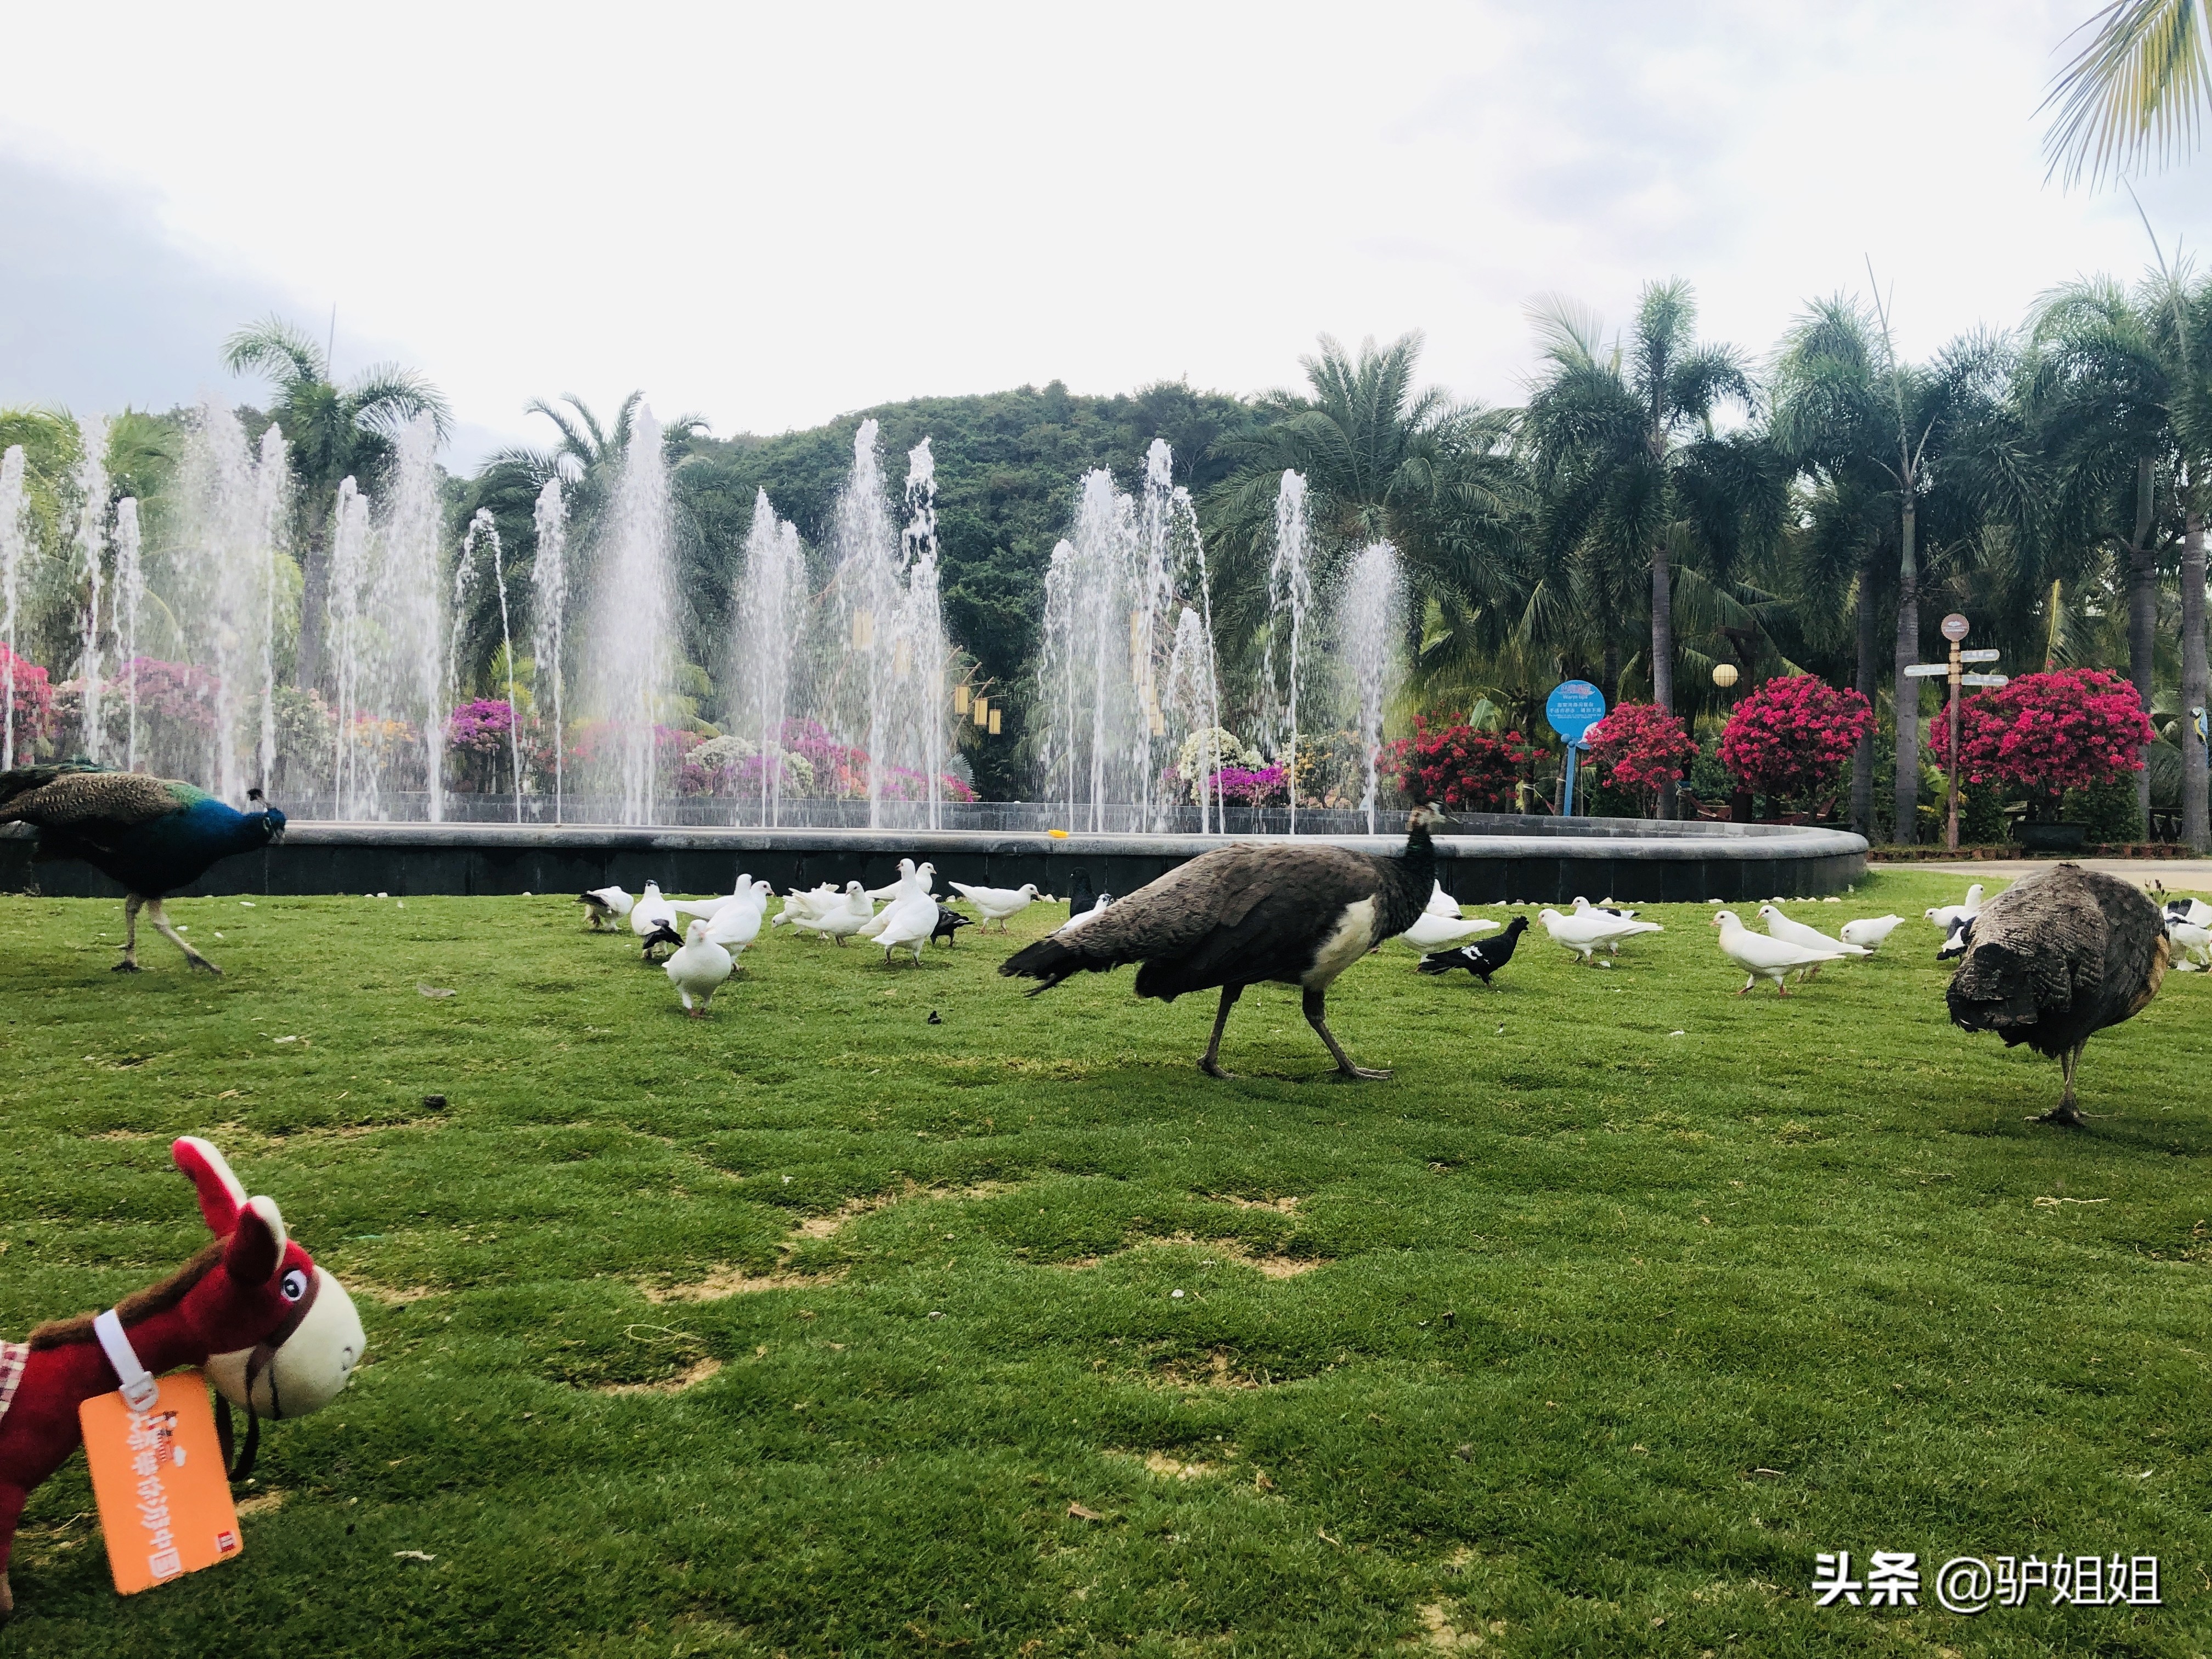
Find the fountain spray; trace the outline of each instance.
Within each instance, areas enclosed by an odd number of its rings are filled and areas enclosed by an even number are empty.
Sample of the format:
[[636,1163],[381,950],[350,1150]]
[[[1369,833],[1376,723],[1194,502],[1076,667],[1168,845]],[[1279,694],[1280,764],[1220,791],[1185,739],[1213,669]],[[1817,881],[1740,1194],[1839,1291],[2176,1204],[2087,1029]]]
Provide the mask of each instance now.
[[738,629],[733,651],[742,691],[741,719],[752,726],[758,738],[757,756],[760,766],[758,823],[768,827],[780,821],[783,732],[789,711],[792,672],[800,625],[805,572],[796,526],[778,519],[764,490],[757,490],[734,610]]
[[22,523],[25,455],[21,445],[10,445],[0,458],[0,641],[8,651],[4,673],[0,678],[0,771],[15,765],[15,672],[19,605],[20,570],[24,544]]
[[1402,607],[1400,566],[1395,550],[1389,542],[1376,542],[1362,550],[1352,564],[1337,601],[1342,654],[1354,680],[1365,777],[1360,808],[1366,813],[1368,834],[1376,834],[1377,759],[1384,708],[1395,666],[1394,639]]
[[1284,720],[1289,738],[1285,757],[1285,778],[1289,804],[1289,834],[1297,834],[1297,778],[1299,680],[1304,630],[1315,599],[1309,566],[1309,524],[1306,478],[1296,471],[1286,470],[1282,476],[1276,509],[1276,543],[1268,577],[1270,624],[1263,665],[1271,694],[1274,686],[1275,623],[1287,612],[1290,621],[1287,659],[1287,689]]
[[255,534],[258,544],[262,606],[259,629],[260,720],[258,754],[260,787],[266,792],[272,788],[276,760],[275,673],[275,610],[279,550],[289,482],[285,441],[278,426],[273,422],[264,431],[255,481]]
[[564,709],[564,628],[568,585],[565,559],[567,512],[558,477],[548,477],[537,499],[533,516],[537,550],[532,568],[533,653],[538,688],[550,690],[555,777],[554,822],[562,821],[565,741]]
[[104,685],[101,622],[108,481],[104,464],[108,424],[105,416],[95,416],[78,424],[80,453],[75,481],[78,502],[75,542],[88,596],[81,641],[80,678],[82,683],[81,743],[86,759],[96,764],[101,760],[104,734],[102,710]]
[[125,682],[126,714],[125,769],[135,772],[138,767],[138,627],[145,586],[137,500],[125,496],[115,507],[115,571],[120,619],[120,654]]

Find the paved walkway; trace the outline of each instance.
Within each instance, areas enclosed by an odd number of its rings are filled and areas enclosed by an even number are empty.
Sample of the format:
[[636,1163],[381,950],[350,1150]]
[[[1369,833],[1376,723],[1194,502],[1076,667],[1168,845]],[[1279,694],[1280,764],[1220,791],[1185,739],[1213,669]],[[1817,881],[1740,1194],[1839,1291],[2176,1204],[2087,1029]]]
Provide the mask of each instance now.
[[[2147,888],[2155,880],[2170,890],[2212,892],[2212,860],[2135,860],[2088,859],[2077,860],[2083,867],[2111,874]],[[2010,882],[2051,866],[2054,859],[1910,863],[1879,866],[1893,870],[1918,870]]]

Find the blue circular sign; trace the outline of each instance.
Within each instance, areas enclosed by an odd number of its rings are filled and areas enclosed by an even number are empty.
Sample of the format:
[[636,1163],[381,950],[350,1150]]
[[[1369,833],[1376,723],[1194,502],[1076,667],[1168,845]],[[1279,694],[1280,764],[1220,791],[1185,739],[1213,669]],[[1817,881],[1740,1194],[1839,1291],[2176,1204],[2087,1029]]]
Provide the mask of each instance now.
[[1561,738],[1570,744],[1578,743],[1589,729],[1603,719],[1607,711],[1604,696],[1597,687],[1585,681],[1570,680],[1555,687],[1547,698],[1545,709],[1547,721]]

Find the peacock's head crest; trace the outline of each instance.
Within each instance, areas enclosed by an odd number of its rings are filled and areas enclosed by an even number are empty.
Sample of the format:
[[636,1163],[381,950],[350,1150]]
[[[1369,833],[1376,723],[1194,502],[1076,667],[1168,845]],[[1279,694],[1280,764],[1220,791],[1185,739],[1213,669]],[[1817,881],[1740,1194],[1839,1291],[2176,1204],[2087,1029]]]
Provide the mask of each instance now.
[[248,790],[249,803],[258,803],[258,810],[246,816],[260,828],[264,843],[272,843],[281,840],[287,825],[286,814],[269,804],[261,789],[255,788]]

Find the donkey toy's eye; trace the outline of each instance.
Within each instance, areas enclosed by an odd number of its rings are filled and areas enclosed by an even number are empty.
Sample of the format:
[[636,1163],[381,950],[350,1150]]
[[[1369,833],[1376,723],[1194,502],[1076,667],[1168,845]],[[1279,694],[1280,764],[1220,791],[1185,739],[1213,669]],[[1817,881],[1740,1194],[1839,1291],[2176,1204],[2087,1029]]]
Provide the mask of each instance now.
[[280,1282],[280,1291],[285,1301],[296,1303],[303,1297],[307,1291],[307,1281],[306,1274],[299,1268],[291,1268],[284,1273]]

